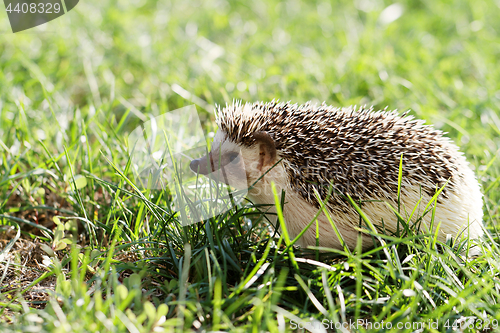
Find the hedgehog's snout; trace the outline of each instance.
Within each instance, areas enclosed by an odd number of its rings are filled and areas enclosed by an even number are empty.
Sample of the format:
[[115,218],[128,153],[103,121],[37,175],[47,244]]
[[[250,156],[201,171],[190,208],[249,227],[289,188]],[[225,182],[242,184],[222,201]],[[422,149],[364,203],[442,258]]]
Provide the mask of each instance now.
[[[192,160],[190,163],[190,168],[193,172],[205,175],[212,173],[218,170],[224,169],[226,171],[234,171],[233,166],[237,165],[240,161],[240,154],[237,152],[229,152],[220,156],[218,161],[213,158],[211,153],[208,154],[208,156],[204,156],[200,158]],[[210,160],[210,165],[208,164]]]
[[205,156],[200,158],[192,160],[190,163],[190,168],[193,172],[198,173],[203,175],[207,175],[209,174],[207,162],[207,157]]
[[238,189],[246,189],[248,186],[244,162],[239,152],[231,151],[219,155],[218,159],[213,156],[217,156],[217,152],[212,152],[207,155],[197,159],[195,159],[190,162],[190,169],[194,172],[208,177],[215,181],[226,184]]

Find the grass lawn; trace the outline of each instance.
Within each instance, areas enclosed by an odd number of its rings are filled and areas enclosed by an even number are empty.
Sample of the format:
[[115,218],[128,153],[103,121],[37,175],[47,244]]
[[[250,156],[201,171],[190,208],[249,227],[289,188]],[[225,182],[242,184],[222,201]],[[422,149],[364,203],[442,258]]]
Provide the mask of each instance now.
[[[0,12],[0,332],[128,332],[195,331],[285,332],[302,328],[321,333],[325,327],[345,327],[350,331],[418,331],[453,331],[487,331],[500,327],[500,243],[496,227],[500,219],[500,107],[500,1],[428,0],[393,3],[381,0],[330,1],[233,1],[221,0],[151,1],[141,0],[81,1],[70,13],[42,26],[13,35],[2,4]],[[451,246],[434,243],[432,235],[401,234],[368,252],[303,253],[286,245],[282,235],[273,233],[259,209],[246,202],[205,222],[182,227],[180,215],[173,212],[171,191],[136,191],[128,154],[127,135],[141,123],[172,110],[195,104],[207,134],[215,130],[213,108],[235,100],[252,101],[276,99],[301,103],[310,100],[340,106],[355,104],[407,111],[442,130],[460,146],[480,179],[484,200],[484,224],[490,235],[479,243],[484,253],[470,260],[462,260]]]

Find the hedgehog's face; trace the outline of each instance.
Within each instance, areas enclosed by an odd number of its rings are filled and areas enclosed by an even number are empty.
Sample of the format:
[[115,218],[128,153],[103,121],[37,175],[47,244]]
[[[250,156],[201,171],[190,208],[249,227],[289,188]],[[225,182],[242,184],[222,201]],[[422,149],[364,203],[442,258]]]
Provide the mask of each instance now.
[[276,151],[274,143],[268,134],[263,132],[254,133],[255,144],[249,147],[235,143],[229,140],[224,132],[219,130],[215,136],[213,141],[211,150],[208,155],[191,161],[190,166],[191,170],[200,174],[206,175],[213,179],[235,187],[237,189],[246,189],[251,186],[267,171],[268,167],[273,165],[276,161]]

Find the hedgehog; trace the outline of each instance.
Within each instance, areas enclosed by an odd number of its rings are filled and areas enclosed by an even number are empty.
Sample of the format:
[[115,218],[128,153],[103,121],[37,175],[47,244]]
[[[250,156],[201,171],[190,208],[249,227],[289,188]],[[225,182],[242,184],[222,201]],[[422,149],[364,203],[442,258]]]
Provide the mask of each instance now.
[[[341,249],[345,246],[352,250],[356,247],[358,236],[362,236],[362,249],[366,250],[375,245],[371,236],[360,232],[360,216],[348,196],[361,207],[362,211],[379,230],[390,235],[402,229],[393,209],[398,209],[398,175],[402,162],[402,174],[399,201],[402,216],[408,218],[417,206],[410,222],[425,233],[433,232],[439,223],[438,240],[446,243],[447,237],[465,236],[475,240],[482,235],[482,195],[478,181],[464,156],[455,144],[440,131],[406,113],[353,106],[341,108],[309,102],[303,105],[274,101],[243,104],[239,102],[216,108],[216,121],[218,128],[208,155],[191,161],[190,169],[241,189],[248,189],[247,197],[254,203],[273,207],[265,212],[272,223],[277,223],[275,200],[271,185],[273,182],[278,195],[284,194],[283,218],[290,237],[295,238],[310,222],[321,209],[320,198],[341,235],[345,244],[339,239],[323,210],[317,218],[320,247]],[[295,244],[303,247],[316,246],[316,228],[313,224]],[[442,191],[437,195],[434,220],[431,225],[432,212],[422,215],[424,209],[438,191]]]

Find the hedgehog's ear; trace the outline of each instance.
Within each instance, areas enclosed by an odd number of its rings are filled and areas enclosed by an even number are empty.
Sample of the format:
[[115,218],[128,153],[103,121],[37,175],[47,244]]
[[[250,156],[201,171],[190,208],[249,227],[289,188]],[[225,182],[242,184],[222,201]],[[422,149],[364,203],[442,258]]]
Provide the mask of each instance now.
[[266,131],[261,131],[253,133],[253,137],[256,141],[259,148],[259,160],[258,169],[262,171],[263,167],[269,166],[269,167],[274,165],[276,161],[276,150],[275,143],[272,137]]

